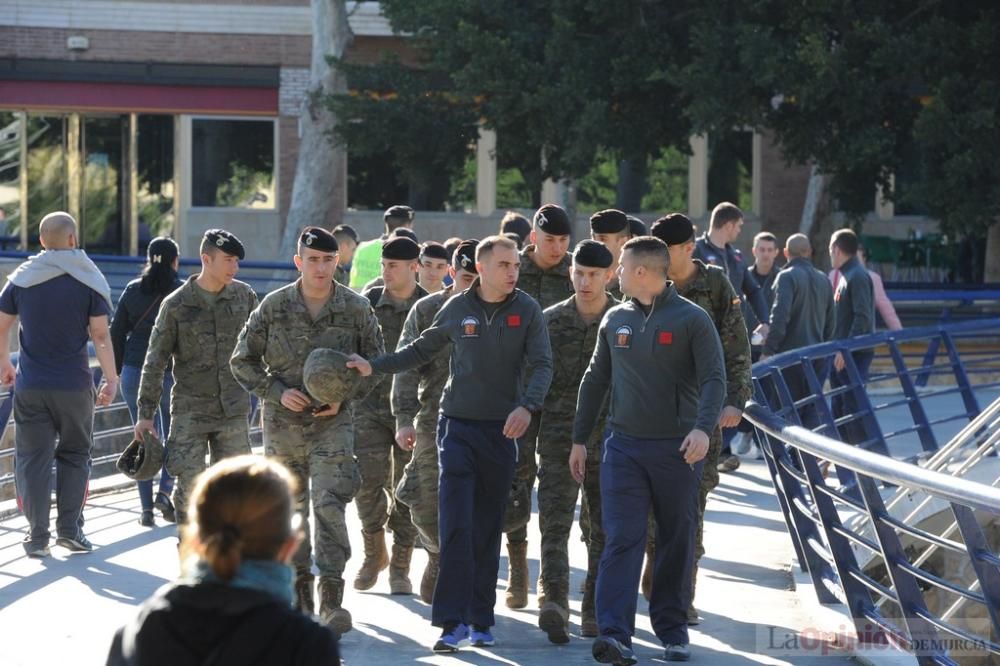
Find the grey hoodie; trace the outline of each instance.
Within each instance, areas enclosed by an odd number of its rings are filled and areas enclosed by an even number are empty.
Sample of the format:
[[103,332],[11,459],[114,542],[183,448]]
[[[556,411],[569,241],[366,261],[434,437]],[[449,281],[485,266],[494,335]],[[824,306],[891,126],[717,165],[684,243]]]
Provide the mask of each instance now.
[[113,309],[109,284],[99,269],[82,249],[68,249],[64,250],[44,250],[38,254],[31,256],[7,277],[12,284],[22,288],[29,288],[68,273],[73,278],[100,294],[107,302],[109,309]]

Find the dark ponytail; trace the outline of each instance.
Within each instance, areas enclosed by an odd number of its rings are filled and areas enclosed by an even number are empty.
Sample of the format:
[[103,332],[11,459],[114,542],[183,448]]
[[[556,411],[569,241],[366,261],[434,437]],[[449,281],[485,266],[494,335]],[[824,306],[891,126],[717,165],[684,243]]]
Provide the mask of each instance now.
[[179,255],[179,249],[177,245],[172,239],[165,237],[157,237],[150,242],[147,251],[147,262],[142,272],[140,280],[140,288],[143,293],[151,294],[166,295],[172,292],[177,278],[177,272],[172,265]]

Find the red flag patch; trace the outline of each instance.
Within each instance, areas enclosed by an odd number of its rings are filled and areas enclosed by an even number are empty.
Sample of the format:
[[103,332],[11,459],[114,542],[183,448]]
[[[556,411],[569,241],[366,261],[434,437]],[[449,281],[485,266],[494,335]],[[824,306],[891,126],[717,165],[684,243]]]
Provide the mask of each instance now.
[[664,331],[658,332],[658,344],[663,345],[672,345],[672,332]]
[[515,314],[507,315],[507,326],[513,328],[520,327],[521,323],[520,315]]

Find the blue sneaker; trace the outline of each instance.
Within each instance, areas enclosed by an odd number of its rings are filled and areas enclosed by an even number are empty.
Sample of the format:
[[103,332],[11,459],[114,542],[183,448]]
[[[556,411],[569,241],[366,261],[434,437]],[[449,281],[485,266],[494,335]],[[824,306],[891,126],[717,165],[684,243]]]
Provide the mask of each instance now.
[[481,625],[473,624],[471,629],[470,640],[472,646],[477,647],[490,647],[495,645],[495,640],[490,631],[490,627],[485,627]]
[[469,637],[469,627],[463,623],[450,623],[444,627],[441,635],[438,641],[434,645],[432,650],[436,653],[453,653],[458,651],[461,643]]

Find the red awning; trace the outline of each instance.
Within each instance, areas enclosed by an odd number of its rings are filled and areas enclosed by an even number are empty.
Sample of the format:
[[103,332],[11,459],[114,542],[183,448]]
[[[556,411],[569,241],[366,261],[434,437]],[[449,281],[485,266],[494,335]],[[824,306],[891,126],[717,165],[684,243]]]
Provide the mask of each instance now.
[[0,108],[81,111],[109,111],[124,112],[265,115],[278,115],[278,92],[277,88],[227,86],[217,87],[182,85],[149,85],[126,83],[100,83],[53,81],[0,81]]

